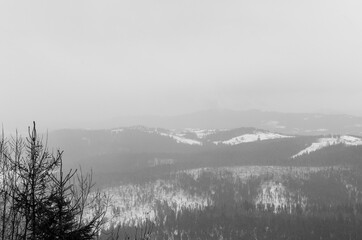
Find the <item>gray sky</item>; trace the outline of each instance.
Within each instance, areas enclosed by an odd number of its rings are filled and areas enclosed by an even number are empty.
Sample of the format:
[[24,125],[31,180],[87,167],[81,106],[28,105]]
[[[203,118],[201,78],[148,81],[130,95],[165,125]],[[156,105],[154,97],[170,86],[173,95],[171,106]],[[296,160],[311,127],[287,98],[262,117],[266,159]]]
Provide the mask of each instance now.
[[75,0],[49,1],[7,1],[0,2],[0,120],[5,126],[20,127],[36,120],[46,127],[80,127],[87,121],[97,121],[122,115],[160,114],[165,115],[182,113],[218,107],[238,110],[254,108],[269,110],[296,112],[326,112],[362,115],[362,0],[305,0],[301,1],[279,0],[258,0],[218,1],[214,0],[150,1],[121,0],[109,1]]

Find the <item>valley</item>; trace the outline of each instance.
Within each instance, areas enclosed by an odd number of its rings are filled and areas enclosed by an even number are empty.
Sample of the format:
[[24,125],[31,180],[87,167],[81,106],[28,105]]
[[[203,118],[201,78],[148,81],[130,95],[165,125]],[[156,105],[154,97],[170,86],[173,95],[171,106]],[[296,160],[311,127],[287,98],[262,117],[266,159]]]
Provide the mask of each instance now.
[[[274,219],[277,223],[286,219],[298,219],[305,225],[309,221],[321,221],[320,215],[329,221],[328,226],[335,225],[335,217],[338,212],[344,216],[341,223],[347,234],[358,234],[354,229],[346,229],[350,220],[359,225],[362,215],[361,207],[362,199],[362,138],[356,135],[319,135],[311,136],[284,134],[253,128],[221,129],[194,129],[172,130],[138,126],[106,130],[67,130],[51,133],[51,139],[68,153],[68,168],[77,164],[93,169],[96,182],[103,192],[112,197],[107,211],[104,235],[121,225],[123,233],[134,232],[136,226],[141,227],[148,223],[153,225],[156,239],[196,239],[205,239],[238,238],[253,239],[253,233],[261,239],[267,239],[283,230],[271,226],[265,219]],[[253,222],[255,229],[250,226],[239,226],[234,218],[249,219]],[[314,235],[313,231],[304,233],[311,239],[317,239],[319,235]],[[195,230],[189,221],[198,226],[205,226]],[[229,221],[232,227],[228,231],[224,229]],[[341,235],[336,233],[335,237],[329,239],[341,239]],[[298,228],[292,220],[290,228]],[[203,221],[211,223],[212,228],[208,225],[203,225]],[[233,233],[233,237],[225,237]],[[270,228],[269,233],[264,227]],[[289,235],[284,232],[287,240]]]

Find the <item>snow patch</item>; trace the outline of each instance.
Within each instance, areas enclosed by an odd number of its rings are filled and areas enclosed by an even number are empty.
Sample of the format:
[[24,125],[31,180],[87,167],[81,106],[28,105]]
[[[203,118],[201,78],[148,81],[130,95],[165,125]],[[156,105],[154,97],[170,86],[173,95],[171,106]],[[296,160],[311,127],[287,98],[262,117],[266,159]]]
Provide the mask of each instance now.
[[[194,180],[198,180],[203,173],[212,173],[213,175],[222,176],[227,172],[231,174],[234,180],[240,180],[244,181],[252,177],[264,175],[272,175],[280,179],[283,176],[291,176],[296,177],[300,179],[308,179],[311,173],[313,173],[330,169],[329,167],[292,167],[270,166],[239,166],[237,167],[226,167],[212,168],[210,167],[193,169],[180,171],[179,173],[185,173],[192,177]],[[341,167],[335,166],[334,169],[344,169]]]
[[164,133],[158,133],[162,136],[166,136],[171,138],[175,140],[176,140],[177,143],[181,143],[191,145],[201,145],[203,144],[199,141],[187,138],[177,135],[170,134]]
[[251,142],[267,140],[283,138],[291,138],[294,136],[288,136],[275,133],[267,132],[255,132],[251,134],[246,134],[224,141],[214,141],[213,143],[219,145],[217,144],[234,145],[238,145],[238,144]]
[[357,146],[362,145],[362,139],[360,138],[355,137],[346,135],[342,136],[340,138],[344,144],[353,146]]
[[288,197],[296,198],[297,202],[295,202],[301,204],[302,209],[306,206],[307,202],[307,197],[291,192],[280,182],[273,181],[269,181],[261,184],[259,191],[259,193],[255,200],[255,204],[263,204],[266,206],[265,207],[274,205],[274,209],[275,213],[277,211],[279,207],[288,206],[290,206],[290,203]]
[[115,134],[123,132],[125,130],[122,128],[118,129],[116,129],[110,130],[112,131],[110,132]]
[[202,139],[209,135],[211,135],[219,131],[223,131],[223,130],[207,129],[196,129],[189,128],[185,129],[186,132],[190,132],[195,134],[196,135],[198,139]]
[[285,187],[282,183],[278,183],[274,181],[268,181],[270,182],[265,182],[261,185],[258,196],[256,197],[255,202],[257,204],[274,205],[275,208],[283,206],[285,206],[289,203],[286,197],[288,192]]
[[[141,185],[128,184],[110,188],[103,191],[111,196],[110,207],[109,207],[105,216],[108,220],[104,228],[109,229],[112,225],[123,224],[127,226],[135,226],[146,221],[147,219],[154,222],[157,214],[157,204],[161,203],[163,204],[167,203],[175,212],[177,215],[183,208],[194,209],[201,209],[213,203],[208,197],[190,193],[178,187],[176,181],[167,182],[162,180],[159,180]],[[91,212],[86,213],[91,215]]]
[[316,129],[310,130],[311,129],[304,130],[305,133],[309,133],[322,132],[326,132],[329,130],[324,128],[318,128],[320,129]]
[[167,159],[153,158],[155,159],[148,160],[148,164],[151,168],[152,167],[163,165],[171,165],[175,164],[176,160],[172,159]]

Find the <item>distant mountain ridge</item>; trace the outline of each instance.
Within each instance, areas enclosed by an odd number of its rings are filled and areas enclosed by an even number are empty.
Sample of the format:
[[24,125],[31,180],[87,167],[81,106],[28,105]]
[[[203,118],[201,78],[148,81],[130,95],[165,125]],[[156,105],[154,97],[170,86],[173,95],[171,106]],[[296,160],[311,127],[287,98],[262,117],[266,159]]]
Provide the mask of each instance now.
[[316,135],[325,134],[345,134],[362,135],[362,117],[340,114],[297,113],[286,113],[267,111],[253,110],[237,111],[222,109],[208,110],[174,116],[153,116],[125,117],[114,119],[108,125],[109,127],[114,126],[126,126],[141,125],[172,129],[198,128],[203,129],[229,129],[243,127],[253,127],[286,134]]
[[219,145],[217,144],[235,145],[243,143],[267,140],[275,139],[280,138],[289,138],[295,136],[289,136],[271,132],[264,130],[253,128],[220,129],[195,129],[189,128],[181,130],[170,130],[159,128],[150,128],[142,126],[134,126],[128,127],[115,129],[111,130],[112,133],[117,134],[130,131],[138,131],[151,134],[155,134],[161,136],[167,137],[179,143],[191,145],[195,145],[214,144]]
[[317,166],[362,165],[362,137],[354,135],[320,135],[311,136],[287,134],[254,128],[218,129],[177,129],[155,128],[140,126],[98,130],[61,130],[49,133],[49,147],[57,147],[64,150],[65,165],[72,168],[81,165],[87,168],[92,168],[103,177],[104,182],[110,182],[109,178],[117,179],[126,177],[135,178],[157,177],[171,171],[209,167],[260,165],[267,166]]

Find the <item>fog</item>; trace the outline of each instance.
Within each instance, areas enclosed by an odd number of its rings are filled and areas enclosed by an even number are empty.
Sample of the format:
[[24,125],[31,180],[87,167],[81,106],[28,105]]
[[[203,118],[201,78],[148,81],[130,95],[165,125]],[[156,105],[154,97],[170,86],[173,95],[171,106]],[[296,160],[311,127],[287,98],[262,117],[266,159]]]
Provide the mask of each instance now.
[[335,0],[277,1],[217,1],[213,0],[159,1],[1,1],[0,6],[0,120],[6,128],[21,128],[36,120],[46,129],[95,126],[104,120],[131,115],[174,115],[207,109],[222,108],[237,110],[256,109],[289,112],[343,113],[361,115],[362,90],[362,49],[359,45],[362,41],[362,2],[355,0],[339,1]]

